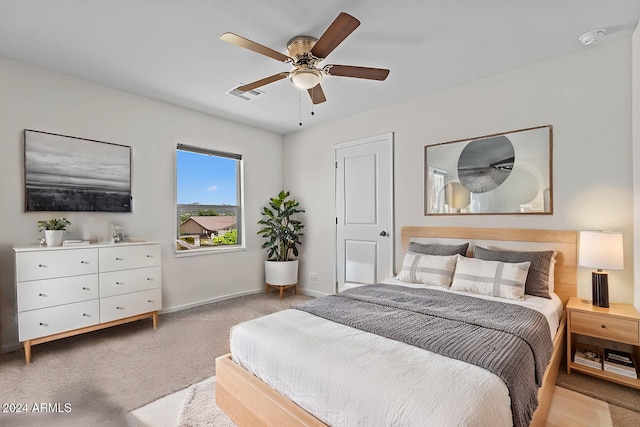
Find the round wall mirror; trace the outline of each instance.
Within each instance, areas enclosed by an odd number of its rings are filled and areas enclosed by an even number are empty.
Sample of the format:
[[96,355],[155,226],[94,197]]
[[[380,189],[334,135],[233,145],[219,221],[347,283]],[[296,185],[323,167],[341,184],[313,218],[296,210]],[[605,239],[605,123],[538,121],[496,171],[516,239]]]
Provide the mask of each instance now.
[[493,190],[502,184],[509,176],[513,168],[515,157],[514,147],[509,139],[503,135],[475,140],[470,142],[465,146],[460,154],[458,161],[458,178],[463,187],[472,193],[482,193]]

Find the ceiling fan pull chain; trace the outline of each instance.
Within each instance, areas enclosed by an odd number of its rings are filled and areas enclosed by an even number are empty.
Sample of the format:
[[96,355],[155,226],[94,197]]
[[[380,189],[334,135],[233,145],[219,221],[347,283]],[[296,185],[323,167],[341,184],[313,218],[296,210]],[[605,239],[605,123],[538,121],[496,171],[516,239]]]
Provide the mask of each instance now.
[[[311,89],[311,98],[312,100],[315,99],[314,96],[314,90],[317,85],[312,88]],[[315,114],[314,111],[314,104],[312,101],[311,108],[311,115],[313,116]]]
[[303,125],[302,121],[301,104],[301,91],[299,91],[299,126],[301,126]]

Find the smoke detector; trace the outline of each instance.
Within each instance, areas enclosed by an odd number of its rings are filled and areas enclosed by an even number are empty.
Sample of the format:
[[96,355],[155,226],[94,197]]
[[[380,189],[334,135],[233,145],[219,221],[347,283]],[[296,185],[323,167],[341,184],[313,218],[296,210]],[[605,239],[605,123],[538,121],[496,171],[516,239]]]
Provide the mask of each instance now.
[[606,29],[597,29],[585,33],[580,36],[579,39],[584,45],[589,45],[597,42],[605,35],[606,31]]

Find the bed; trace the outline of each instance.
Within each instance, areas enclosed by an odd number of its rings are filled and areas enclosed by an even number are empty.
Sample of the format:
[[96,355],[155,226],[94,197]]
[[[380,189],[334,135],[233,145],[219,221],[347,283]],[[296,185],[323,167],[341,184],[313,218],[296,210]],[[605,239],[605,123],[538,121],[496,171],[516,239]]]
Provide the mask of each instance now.
[[[368,304],[369,293],[401,292],[390,297],[395,301],[417,299],[420,306],[426,306],[423,294],[436,299],[442,294],[452,294],[456,304],[463,304],[453,311],[456,316],[467,311],[468,300],[498,299],[496,312],[524,310],[518,304],[498,298],[479,296],[469,297],[463,292],[444,290],[440,287],[412,286],[393,278],[388,284],[358,287],[352,295],[340,296],[323,305],[324,298],[316,299],[318,306],[302,310],[286,310],[234,327],[231,339],[232,354],[216,359],[217,403],[237,425],[381,425],[411,425],[427,423],[431,425],[545,425],[563,350],[566,320],[562,310],[569,297],[576,295],[576,231],[419,227],[403,227],[401,231],[404,253],[413,244],[454,245],[464,241],[470,243],[469,254],[487,248],[514,251],[555,251],[555,263],[552,267],[553,287],[552,298],[525,297],[526,304],[541,305],[532,317],[540,324],[544,318],[545,333],[550,347],[538,353],[548,355],[544,357],[533,355],[530,362],[521,362],[522,369],[493,370],[495,363],[487,361],[487,366],[476,366],[465,361],[467,350],[445,350],[442,355],[416,344],[390,339],[389,331],[381,330],[378,323],[369,331],[332,318],[352,309],[341,306],[345,298],[358,300],[358,304]],[[504,378],[504,372],[512,372],[519,378],[530,370],[536,384],[533,411],[521,416],[521,392],[520,380]],[[448,347],[446,337],[434,338],[430,335],[417,341],[437,341],[441,347]],[[411,307],[409,322],[433,322],[433,318],[411,317],[416,309]],[[396,316],[395,308],[382,307],[380,317]],[[461,331],[438,325],[434,330],[451,330],[455,335]],[[431,323],[426,323],[419,330],[429,329]],[[482,338],[478,345],[492,340]],[[393,320],[389,325],[401,324]],[[399,328],[401,334],[407,326]]]

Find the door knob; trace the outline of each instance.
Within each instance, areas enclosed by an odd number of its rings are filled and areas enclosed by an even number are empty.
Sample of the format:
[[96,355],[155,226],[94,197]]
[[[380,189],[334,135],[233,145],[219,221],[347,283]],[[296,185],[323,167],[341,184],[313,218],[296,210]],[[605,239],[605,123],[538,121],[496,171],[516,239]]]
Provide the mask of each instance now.
[[387,236],[387,232],[383,230],[383,231],[380,232],[380,236]]

